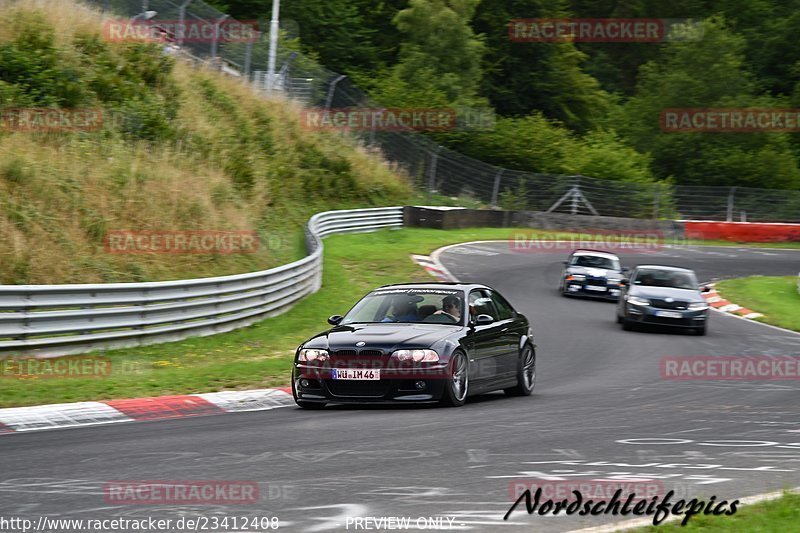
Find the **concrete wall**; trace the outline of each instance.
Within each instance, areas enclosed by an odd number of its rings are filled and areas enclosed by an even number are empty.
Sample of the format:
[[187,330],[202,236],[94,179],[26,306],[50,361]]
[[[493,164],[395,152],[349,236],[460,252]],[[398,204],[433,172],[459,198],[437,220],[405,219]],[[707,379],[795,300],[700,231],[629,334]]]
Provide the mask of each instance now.
[[454,229],[472,227],[525,227],[558,231],[607,232],[658,233],[667,239],[684,239],[684,223],[676,221],[653,220],[629,218],[522,211],[481,210],[469,209],[435,208],[409,206],[404,209],[404,225],[442,229]]

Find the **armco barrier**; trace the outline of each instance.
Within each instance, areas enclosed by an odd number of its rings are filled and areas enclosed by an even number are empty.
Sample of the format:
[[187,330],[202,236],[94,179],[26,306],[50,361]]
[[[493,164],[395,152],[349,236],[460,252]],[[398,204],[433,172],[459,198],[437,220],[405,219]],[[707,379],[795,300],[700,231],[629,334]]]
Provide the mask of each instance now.
[[313,216],[306,227],[307,257],[292,263],[264,271],[229,276],[162,282],[97,284],[33,285],[0,286],[0,352],[34,354],[47,357],[114,347],[132,346],[177,340],[192,336],[203,336],[236,329],[284,312],[305,296],[319,290],[322,277],[322,237],[336,233],[359,232],[402,226],[403,207],[326,211]]
[[800,242],[800,224],[767,223],[728,222],[694,221],[684,221],[686,238],[691,239],[720,240],[739,242]]

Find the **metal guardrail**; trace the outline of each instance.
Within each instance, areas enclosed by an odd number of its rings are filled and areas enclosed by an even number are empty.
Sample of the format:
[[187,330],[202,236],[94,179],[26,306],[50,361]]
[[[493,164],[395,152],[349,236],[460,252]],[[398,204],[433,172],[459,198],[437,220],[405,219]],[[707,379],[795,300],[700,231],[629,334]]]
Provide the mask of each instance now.
[[133,346],[178,340],[189,337],[210,335],[243,327],[268,317],[283,313],[304,297],[320,289],[322,277],[322,238],[335,233],[362,232],[403,225],[403,207],[325,211],[311,217],[306,227],[307,256],[292,263],[263,271],[219,277],[160,282],[136,283],[42,285],[0,285],[0,353],[21,353],[45,356],[63,355],[107,348]]

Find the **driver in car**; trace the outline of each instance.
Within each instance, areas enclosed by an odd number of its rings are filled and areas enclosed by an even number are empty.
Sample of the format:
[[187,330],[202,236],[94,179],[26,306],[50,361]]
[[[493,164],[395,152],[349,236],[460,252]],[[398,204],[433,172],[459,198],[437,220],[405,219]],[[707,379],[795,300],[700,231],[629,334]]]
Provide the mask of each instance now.
[[461,301],[457,296],[449,295],[442,299],[442,309],[435,312],[434,315],[443,315],[451,318],[456,322],[460,322],[461,318]]

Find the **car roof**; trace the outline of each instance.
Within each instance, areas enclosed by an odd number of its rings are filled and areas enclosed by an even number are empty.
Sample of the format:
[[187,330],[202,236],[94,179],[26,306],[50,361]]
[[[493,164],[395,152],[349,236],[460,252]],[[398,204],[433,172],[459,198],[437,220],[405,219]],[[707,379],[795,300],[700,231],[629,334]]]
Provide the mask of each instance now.
[[643,268],[653,269],[672,270],[670,271],[694,272],[693,270],[688,268],[668,265],[645,264],[641,265],[638,265],[634,268],[638,269]]
[[575,249],[570,255],[593,255],[612,258],[619,259],[617,255],[613,253],[599,250],[587,249]]

